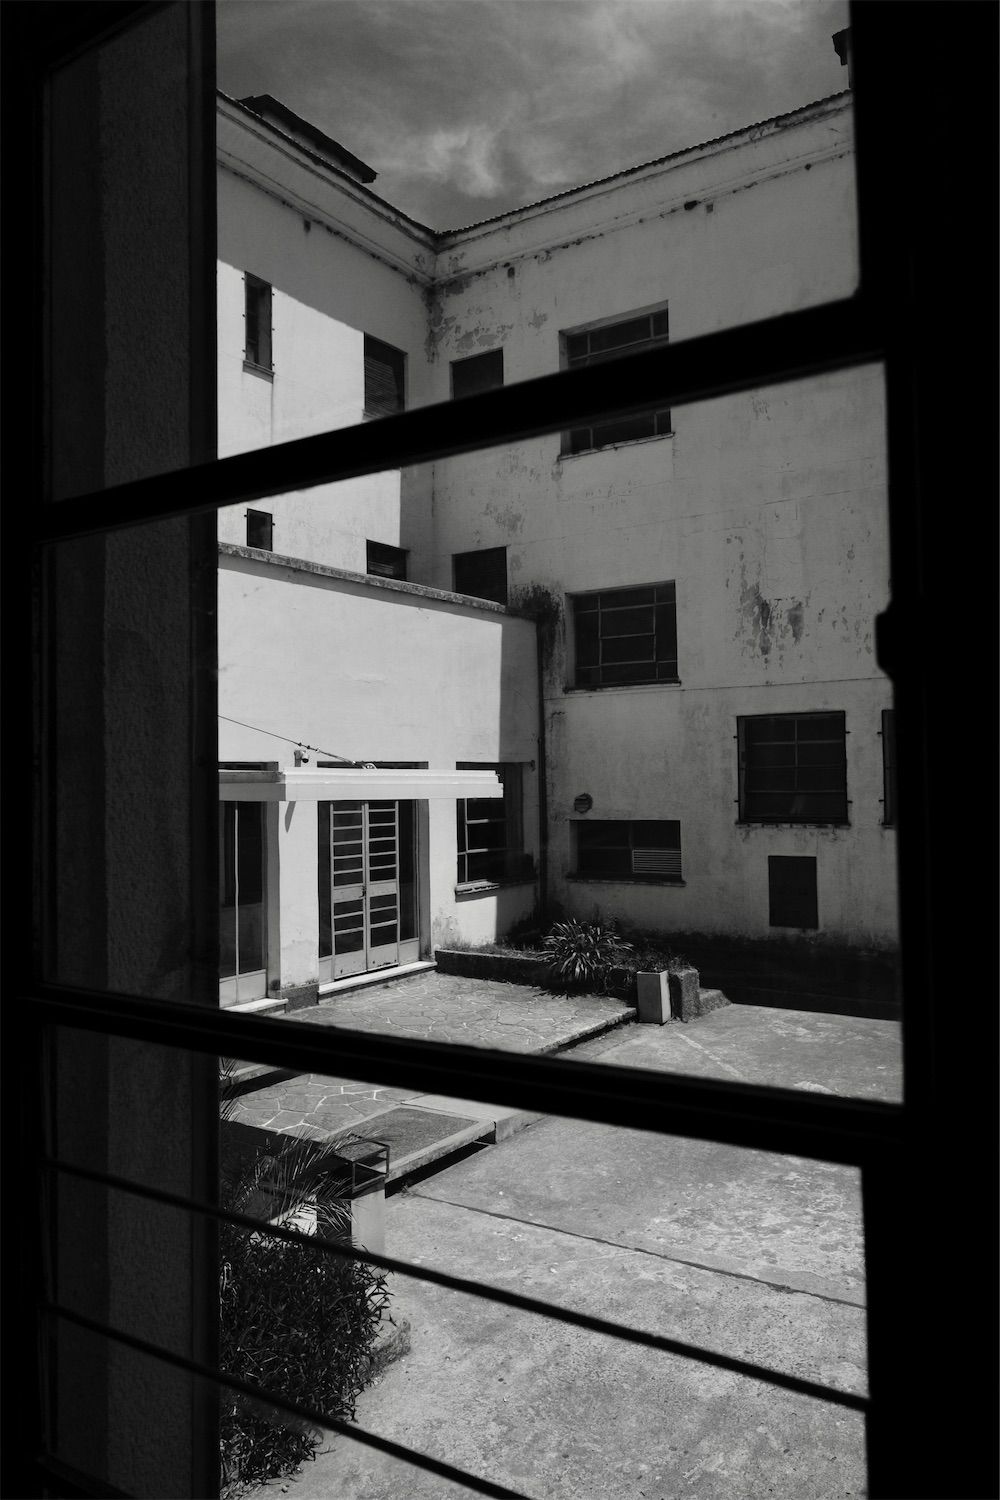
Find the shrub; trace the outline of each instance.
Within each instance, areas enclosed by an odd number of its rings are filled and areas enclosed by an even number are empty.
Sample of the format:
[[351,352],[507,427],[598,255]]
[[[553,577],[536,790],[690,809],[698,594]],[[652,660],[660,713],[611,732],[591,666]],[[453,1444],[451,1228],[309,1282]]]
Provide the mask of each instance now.
[[675,952],[668,947],[648,942],[633,945],[632,951],[623,958],[620,966],[634,972],[657,972],[664,970],[674,972],[689,966],[685,956]]
[[[384,1276],[369,1266],[273,1237],[265,1228],[255,1232],[222,1222],[220,1226],[220,1370],[340,1419],[354,1419],[356,1399],[371,1377],[371,1350],[388,1297]],[[350,1243],[350,1212],[344,1163],[330,1144],[289,1137],[274,1151],[260,1151],[248,1165],[222,1164],[222,1207],[296,1229],[314,1217],[317,1235],[343,1243]],[[307,1425],[284,1421],[268,1408],[222,1386],[220,1422],[222,1495],[232,1498],[247,1487],[290,1474],[315,1451],[322,1433]]]
[[556,923],[546,935],[540,954],[546,962],[548,981],[553,987],[567,989],[606,987],[610,971],[630,949],[631,945],[621,939],[614,927],[593,922],[585,924],[572,920]]

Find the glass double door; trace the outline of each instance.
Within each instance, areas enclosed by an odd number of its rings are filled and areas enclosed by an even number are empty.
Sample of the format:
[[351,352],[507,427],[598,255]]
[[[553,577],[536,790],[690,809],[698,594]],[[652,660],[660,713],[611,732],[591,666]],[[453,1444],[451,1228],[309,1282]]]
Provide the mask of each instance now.
[[415,914],[415,803],[388,801],[319,803],[319,976],[322,983],[408,962],[418,956]]

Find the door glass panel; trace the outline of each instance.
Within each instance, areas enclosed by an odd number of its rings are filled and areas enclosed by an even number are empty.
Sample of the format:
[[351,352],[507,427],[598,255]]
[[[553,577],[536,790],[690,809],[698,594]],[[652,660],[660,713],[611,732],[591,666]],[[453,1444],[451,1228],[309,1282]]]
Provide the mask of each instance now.
[[412,802],[400,802],[398,806],[399,870],[398,874],[400,941],[406,941],[417,937],[415,863],[416,847],[416,804]]
[[220,978],[263,970],[264,966],[264,804],[248,802],[227,802],[220,805]]

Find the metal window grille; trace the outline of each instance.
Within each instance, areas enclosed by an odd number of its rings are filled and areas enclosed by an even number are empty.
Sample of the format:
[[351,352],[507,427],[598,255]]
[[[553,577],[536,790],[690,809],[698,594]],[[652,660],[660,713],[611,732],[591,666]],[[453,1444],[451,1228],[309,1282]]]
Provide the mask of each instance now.
[[740,765],[740,816],[742,821],[782,823],[846,823],[848,815],[846,740],[846,716],[842,713],[820,714],[814,713],[741,717],[738,722]]
[[[912,807],[944,786],[956,754],[952,725],[937,726],[920,705],[922,674],[943,655],[922,630],[921,563],[908,514],[933,515],[922,482],[936,500],[954,459],[950,446],[912,418],[930,387],[910,344],[922,296],[932,296],[953,229],[916,219],[914,115],[917,33],[934,30],[939,135],[955,150],[952,111],[975,109],[977,60],[995,53],[995,17],[975,20],[961,7],[963,34],[948,6],[853,6],[851,10],[856,96],[861,289],[855,298],[634,355],[611,371],[586,367],[468,400],[459,429],[452,413],[432,408],[387,420],[374,440],[370,428],[333,432],[165,475],[125,484],[31,512],[36,547],[311,486],[629,414],[884,360],[887,372],[895,601],[878,630],[879,660],[896,680],[899,714],[926,746],[925,762],[908,761],[899,796]],[[968,1228],[954,1300],[969,1310],[968,1284],[981,1284],[983,1325],[989,1327],[995,1226],[983,1185],[989,1181],[989,1044],[969,1052],[937,1023],[947,979],[924,935],[928,880],[940,913],[959,915],[959,906],[919,828],[902,867],[908,1099],[900,1108],[773,1089],[617,1069],[337,1032],[337,1067],[367,1077],[584,1119],[860,1165],[862,1171],[867,1263],[870,1395],[865,1403],[871,1496],[995,1493],[993,1446],[980,1440],[995,1416],[995,1374],[934,1382],[928,1375],[959,1353],[954,1306],[944,1318],[926,1299],[926,1274],[912,1254],[913,1199],[961,1203]],[[7,953],[15,985],[6,996],[5,1143],[13,1177],[31,1192],[20,1153],[33,1119],[31,1087],[48,1033],[60,1026],[314,1072],[331,1066],[330,1038],[261,1017],[215,1013],[137,997],[39,983],[28,961]],[[63,55],[92,44],[134,6],[79,7],[77,20],[7,54],[8,93],[35,127],[39,86]],[[31,1391],[35,1319],[87,1322],[69,1309],[23,1307],[14,1300],[6,1340],[15,1386]],[[30,1455],[31,1482],[47,1494],[109,1494],[95,1479],[74,1473],[43,1448]],[[949,328],[922,326],[922,349],[940,429],[943,408],[958,411],[937,370],[952,347]],[[961,413],[970,443],[989,428],[989,355],[982,384],[962,382]],[[975,151],[957,150],[949,163],[952,194],[974,205],[978,180]],[[989,234],[961,242],[962,271],[991,285]],[[39,159],[18,137],[7,158],[11,185],[33,183]],[[32,580],[19,557],[7,604],[27,615]],[[351,1434],[440,1474],[448,1467],[351,1428]],[[15,320],[28,317],[18,277],[9,272],[2,290]],[[956,1118],[963,1143],[983,1125],[975,1161],[949,1150]],[[960,564],[955,548],[943,544],[934,556],[935,581]],[[29,930],[31,891],[23,881],[8,900]],[[11,811],[22,865],[32,826],[16,805]],[[35,241],[19,226],[25,282],[34,274]],[[464,1474],[460,1480],[484,1494],[509,1494],[504,1487]],[[13,394],[32,434],[33,396]],[[164,1363],[193,1367],[170,1350],[149,1346]],[[959,900],[966,920],[976,895],[963,882]],[[934,849],[951,850],[949,829],[936,826]],[[218,1215],[214,1206],[181,1199],[186,1211]],[[29,1215],[18,1231],[43,1250]],[[790,1377],[754,1370],[759,1378],[788,1387]],[[650,1336],[619,1328],[616,1335],[650,1343]],[[683,1349],[690,1356],[721,1364],[724,1357]],[[123,1184],[146,1198],[158,1197],[149,1187]],[[68,1172],[71,1165],[49,1161],[44,1170]],[[21,675],[11,693],[26,705]],[[142,1342],[100,1327],[123,1344]],[[961,566],[976,567],[963,542]],[[414,1273],[445,1282],[425,1267]]]
[[678,681],[678,660],[675,582],[613,590],[578,596],[573,599],[575,642],[575,682],[577,687],[596,687]]

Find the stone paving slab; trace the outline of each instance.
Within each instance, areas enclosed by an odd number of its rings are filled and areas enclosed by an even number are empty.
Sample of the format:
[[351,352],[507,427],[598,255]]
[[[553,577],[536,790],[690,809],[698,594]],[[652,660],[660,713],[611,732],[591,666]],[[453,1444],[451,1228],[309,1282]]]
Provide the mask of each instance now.
[[[635,1010],[616,999],[598,996],[559,996],[526,986],[432,973],[384,989],[345,995],[283,1018],[291,1022],[346,1027],[371,1033],[454,1042],[520,1052],[551,1053],[633,1021]],[[472,1138],[503,1139],[539,1117],[518,1110],[372,1084],[310,1074],[278,1079],[233,1099],[230,1118],[258,1128],[330,1138],[349,1132],[378,1137],[376,1118],[402,1105],[457,1117],[448,1149],[456,1149]]]
[[433,972],[377,991],[347,994],[286,1015],[287,1022],[343,1027],[373,1033],[534,1053],[551,1053],[610,1027],[633,1020],[636,1011],[618,998],[592,995],[556,995],[534,987]]

